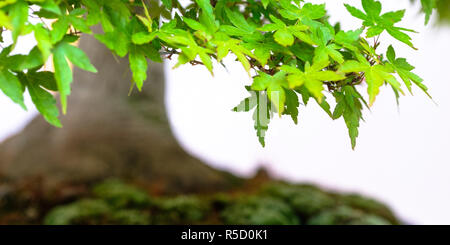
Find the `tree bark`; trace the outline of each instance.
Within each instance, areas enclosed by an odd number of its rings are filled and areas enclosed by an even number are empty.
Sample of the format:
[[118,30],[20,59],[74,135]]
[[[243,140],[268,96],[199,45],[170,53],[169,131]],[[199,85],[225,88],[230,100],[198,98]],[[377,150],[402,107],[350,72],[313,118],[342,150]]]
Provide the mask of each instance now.
[[209,191],[226,190],[241,182],[240,179],[228,173],[213,169],[187,153],[178,144],[171,131],[165,108],[164,72],[162,64],[151,63],[149,67],[148,78],[141,93],[135,90],[127,97],[131,83],[131,72],[126,58],[122,59],[113,56],[109,50],[91,36],[82,36],[80,46],[88,55],[99,71],[96,75],[74,67],[74,81],[68,103],[68,114],[62,117],[63,128],[59,129],[50,125],[40,116],[35,117],[22,132],[8,139],[0,145],[0,181],[15,182],[38,177],[45,188],[56,188],[60,184],[88,183],[111,177],[125,178],[151,185],[167,193]]

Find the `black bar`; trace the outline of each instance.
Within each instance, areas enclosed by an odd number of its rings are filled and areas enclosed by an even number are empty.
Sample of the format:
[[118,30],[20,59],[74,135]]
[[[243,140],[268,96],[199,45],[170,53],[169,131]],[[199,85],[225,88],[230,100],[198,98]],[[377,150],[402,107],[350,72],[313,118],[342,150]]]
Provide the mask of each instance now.
[[421,242],[428,245],[432,240],[444,244],[448,243],[450,232],[450,226],[223,226],[219,226],[0,226],[0,244],[7,239],[17,242],[25,240],[37,242],[41,241],[63,244],[76,242],[81,244],[85,244],[110,242],[128,244],[156,244],[160,245],[179,244],[276,244],[280,241],[279,245],[290,244],[314,244],[318,242],[356,242],[360,244],[372,243],[387,244],[398,242],[402,244],[407,241]]

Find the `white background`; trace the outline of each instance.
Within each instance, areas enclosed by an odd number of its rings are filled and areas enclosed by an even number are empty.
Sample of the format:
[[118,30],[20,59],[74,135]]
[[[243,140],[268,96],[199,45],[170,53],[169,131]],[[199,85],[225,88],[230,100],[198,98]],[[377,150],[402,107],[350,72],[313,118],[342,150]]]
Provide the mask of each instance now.
[[[407,58],[416,68],[415,72],[424,78],[437,105],[426,97],[419,89],[414,89],[415,96],[408,95],[401,98],[400,107],[396,107],[394,96],[389,87],[383,87],[381,93],[371,111],[365,111],[366,122],[362,123],[356,149],[352,151],[343,120],[333,121],[313,103],[300,108],[299,125],[295,126],[289,118],[272,120],[266,139],[266,147],[262,148],[257,141],[250,113],[235,113],[230,110],[248,95],[243,86],[251,82],[248,76],[240,65],[228,60],[227,65],[228,71],[216,65],[214,78],[204,67],[188,65],[172,70],[175,60],[167,64],[168,77],[167,104],[172,125],[180,143],[192,153],[214,166],[229,170],[242,175],[251,175],[260,165],[268,168],[274,176],[295,181],[313,182],[329,189],[360,192],[388,203],[403,220],[416,224],[450,224],[450,82],[449,73],[450,41],[450,31],[449,27],[423,26],[424,18],[418,14],[419,6],[410,5],[409,0],[383,1],[384,10],[408,9],[402,26],[415,29],[421,33],[413,35],[413,42],[419,50],[415,51],[402,43],[392,40],[384,33],[380,39],[386,43],[393,43],[398,56]],[[34,109],[25,112],[0,94],[0,140],[18,131],[35,113]],[[347,14],[342,2],[347,2],[360,7],[359,1],[335,1],[325,1],[333,21],[342,21],[343,29],[357,29],[361,22]],[[30,40],[23,40],[29,45],[20,47],[24,51],[34,44]]]

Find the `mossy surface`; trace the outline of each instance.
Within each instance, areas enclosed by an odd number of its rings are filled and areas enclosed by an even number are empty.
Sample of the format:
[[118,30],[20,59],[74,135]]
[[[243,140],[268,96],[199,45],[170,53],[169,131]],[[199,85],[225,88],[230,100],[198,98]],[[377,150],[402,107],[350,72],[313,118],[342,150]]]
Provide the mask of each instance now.
[[374,200],[357,195],[332,193],[311,185],[299,185],[270,181],[254,186],[226,193],[216,193],[205,195],[188,195],[166,196],[149,195],[144,189],[116,180],[108,180],[93,187],[89,196],[64,205],[56,206],[46,213],[43,223],[52,225],[57,224],[249,224],[272,225],[295,225],[299,224],[318,225],[356,225],[373,224],[382,225],[399,223],[390,210],[384,205]]
[[251,196],[250,198],[242,197],[227,207],[221,214],[224,223],[234,225],[243,225],[247,224],[254,225],[262,224],[267,225],[295,225],[300,224],[299,217],[295,215],[293,208],[280,199],[262,196]]

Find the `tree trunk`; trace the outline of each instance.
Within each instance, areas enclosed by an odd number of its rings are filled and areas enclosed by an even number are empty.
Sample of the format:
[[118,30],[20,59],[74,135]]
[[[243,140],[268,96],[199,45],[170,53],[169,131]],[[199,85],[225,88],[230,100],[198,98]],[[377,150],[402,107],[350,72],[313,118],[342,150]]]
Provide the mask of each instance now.
[[8,139],[0,145],[0,181],[15,182],[38,177],[45,188],[54,188],[62,184],[90,183],[109,177],[123,178],[148,184],[165,192],[174,193],[181,192],[214,191],[228,189],[241,181],[228,173],[213,169],[187,153],[181,148],[172,134],[165,109],[164,73],[162,64],[150,63],[148,78],[141,93],[135,88],[131,95],[127,96],[131,83],[131,74],[127,60],[114,57],[108,49],[90,36],[82,36],[80,45],[100,72],[94,74],[74,68],[74,81],[68,103],[68,114],[62,117],[63,128],[59,129],[48,124],[41,116],[37,116],[22,132]]

